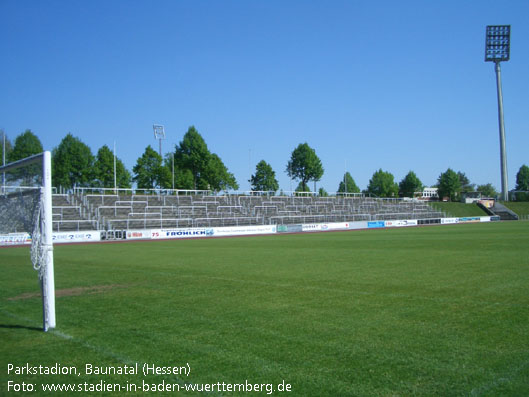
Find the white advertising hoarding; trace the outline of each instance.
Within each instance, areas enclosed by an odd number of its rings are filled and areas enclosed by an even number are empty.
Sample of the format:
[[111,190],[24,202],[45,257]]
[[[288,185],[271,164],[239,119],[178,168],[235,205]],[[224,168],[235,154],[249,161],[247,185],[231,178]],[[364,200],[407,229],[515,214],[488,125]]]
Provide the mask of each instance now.
[[27,244],[31,244],[31,239],[29,234],[27,233],[12,233],[8,234],[0,235],[0,245],[14,245]]
[[152,240],[153,239],[173,239],[188,238],[205,237],[209,234],[206,228],[183,228],[181,229],[156,229],[150,230]]
[[53,243],[70,243],[91,242],[100,241],[101,239],[100,231],[77,231],[73,232],[53,232]]
[[416,226],[418,225],[418,221],[416,220],[392,220],[390,221],[385,221],[385,226],[388,227],[399,227]]
[[338,230],[342,230],[349,229],[349,223],[347,222],[341,222],[339,223],[326,223],[306,224],[302,224],[302,231],[321,231]]
[[[96,242],[101,240],[100,231],[75,231],[71,232],[53,232],[53,244],[68,243]],[[0,235],[0,245],[12,245],[31,244],[31,239],[29,233],[11,233],[13,234]]]
[[127,230],[126,235],[126,239],[129,240],[149,239],[153,238],[151,236],[151,230]]
[[150,230],[150,238],[155,239],[171,239],[192,238],[211,237],[234,236],[250,235],[273,234],[277,232],[277,225],[258,225],[256,226],[242,226],[222,227],[200,228],[163,229],[158,229]]
[[223,227],[219,227],[207,229],[208,233],[208,236],[218,236],[216,237],[225,236],[251,235],[271,234],[275,234],[277,230],[277,225],[260,225],[258,226],[243,226]]

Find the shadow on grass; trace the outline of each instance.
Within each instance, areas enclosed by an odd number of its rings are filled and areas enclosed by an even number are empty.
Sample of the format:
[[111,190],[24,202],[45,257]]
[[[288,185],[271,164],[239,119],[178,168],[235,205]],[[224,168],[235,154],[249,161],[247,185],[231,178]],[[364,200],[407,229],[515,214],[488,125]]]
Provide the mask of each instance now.
[[9,329],[24,329],[32,331],[42,331],[42,328],[28,326],[18,325],[14,325],[0,324],[0,328]]

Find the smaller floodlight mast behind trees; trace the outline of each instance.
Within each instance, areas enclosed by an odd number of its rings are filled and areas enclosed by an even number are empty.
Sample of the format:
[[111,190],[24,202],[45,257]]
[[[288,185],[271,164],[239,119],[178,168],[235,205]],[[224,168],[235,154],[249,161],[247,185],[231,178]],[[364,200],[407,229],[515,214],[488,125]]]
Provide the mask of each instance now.
[[496,80],[497,84],[498,112],[500,140],[501,181],[502,191],[502,199],[508,202],[508,183],[507,166],[504,122],[503,111],[503,106],[500,61],[508,61],[510,57],[510,33],[511,29],[510,25],[491,25],[486,27],[486,38],[485,61],[495,63]]
[[159,155],[162,156],[162,140],[165,139],[165,135],[164,126],[162,125],[158,125],[154,124],[153,127],[154,135],[155,139],[159,140]]

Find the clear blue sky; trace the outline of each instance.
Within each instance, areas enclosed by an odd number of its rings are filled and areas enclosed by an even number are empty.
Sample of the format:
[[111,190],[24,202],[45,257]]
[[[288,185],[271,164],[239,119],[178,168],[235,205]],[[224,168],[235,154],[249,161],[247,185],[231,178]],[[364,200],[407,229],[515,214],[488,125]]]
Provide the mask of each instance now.
[[210,150],[218,154],[244,190],[257,162],[263,159],[271,164],[283,190],[290,190],[291,182],[284,171],[293,148],[306,141],[321,159],[326,173],[318,185],[334,193],[346,167],[362,190],[366,187],[374,171],[380,168],[393,174],[398,182],[412,169],[426,185],[432,185],[448,167],[463,172],[476,184],[491,183],[500,190],[500,170],[496,88],[493,64],[484,62],[485,26],[492,24],[512,24],[511,60],[502,64],[509,184],[512,189],[519,166],[529,163],[529,0],[493,1],[354,1],[260,1],[254,0],[192,1],[76,0],[70,1],[0,0],[1,29],[0,44],[0,125],[11,140],[28,128],[38,135],[47,151],[55,148],[69,131],[91,147],[94,155],[101,146],[117,144],[117,153],[130,171],[149,143],[157,150],[151,125],[164,124],[167,136],[162,146],[166,152],[181,140],[188,127],[194,124],[206,141]]

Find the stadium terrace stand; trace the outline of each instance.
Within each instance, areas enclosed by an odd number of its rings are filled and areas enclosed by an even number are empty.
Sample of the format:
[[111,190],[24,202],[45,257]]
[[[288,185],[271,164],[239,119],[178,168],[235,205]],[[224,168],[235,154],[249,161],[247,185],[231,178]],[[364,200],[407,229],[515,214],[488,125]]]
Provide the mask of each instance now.
[[186,194],[133,194],[131,190],[117,194],[105,194],[78,189],[72,193],[53,196],[54,230],[59,231],[82,230],[110,230],[204,227],[282,224],[295,224],[410,219],[430,219],[444,217],[443,213],[435,210],[424,202],[374,198],[361,195],[328,197],[300,196],[245,195],[241,194],[217,195],[198,194],[186,191]]
[[88,216],[88,215],[81,205],[75,204],[72,200],[72,195],[66,194],[53,194],[52,198],[53,230],[59,232],[87,230],[92,230],[97,229],[97,221]]

